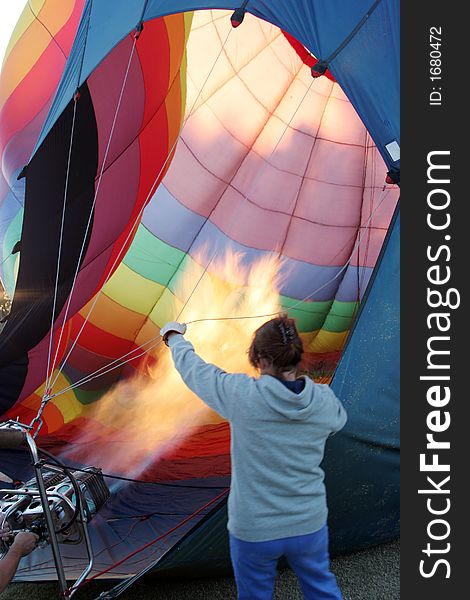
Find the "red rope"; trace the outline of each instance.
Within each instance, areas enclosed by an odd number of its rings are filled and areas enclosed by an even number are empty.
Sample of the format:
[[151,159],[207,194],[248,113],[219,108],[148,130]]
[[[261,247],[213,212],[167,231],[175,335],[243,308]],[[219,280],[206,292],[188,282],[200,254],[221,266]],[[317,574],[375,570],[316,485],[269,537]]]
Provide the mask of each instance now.
[[157,542],[163,539],[172,533],[184,524],[199,514],[214,503],[221,498],[228,492],[229,488],[226,489],[210,501],[172,528],[157,538],[145,544],[145,545],[129,554],[119,561],[107,568],[85,580],[77,586],[73,586],[67,590],[67,592],[63,595],[69,596],[71,592],[89,583],[100,576],[108,572]]

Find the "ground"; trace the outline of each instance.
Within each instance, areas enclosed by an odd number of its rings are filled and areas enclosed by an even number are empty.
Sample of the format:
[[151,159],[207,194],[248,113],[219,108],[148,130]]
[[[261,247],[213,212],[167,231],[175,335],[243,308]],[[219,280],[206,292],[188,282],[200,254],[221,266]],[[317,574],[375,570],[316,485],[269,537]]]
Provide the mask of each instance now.
[[[399,540],[353,554],[332,559],[332,569],[336,575],[345,600],[398,600],[400,596],[399,591]],[[167,582],[148,580],[137,583],[119,597],[123,600],[231,600],[236,598],[235,584],[232,578],[219,578],[217,579],[189,580]],[[0,600],[52,600],[59,597],[57,583],[37,584],[13,584],[0,596]],[[301,600],[302,596],[294,574],[287,569],[280,572],[277,579],[274,600]],[[110,584],[106,582],[93,582],[74,595],[75,600],[92,600],[98,597],[101,592],[110,588]]]

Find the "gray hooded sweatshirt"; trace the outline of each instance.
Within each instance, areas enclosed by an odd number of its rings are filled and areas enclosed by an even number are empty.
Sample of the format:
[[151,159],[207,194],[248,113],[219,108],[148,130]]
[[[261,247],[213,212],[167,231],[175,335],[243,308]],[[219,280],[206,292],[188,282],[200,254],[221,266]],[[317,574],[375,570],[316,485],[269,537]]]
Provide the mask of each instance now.
[[196,354],[192,345],[180,334],[170,336],[169,343],[175,365],[186,385],[209,406],[229,422],[231,429],[231,453],[232,475],[228,506],[228,528],[231,534],[244,541],[257,542],[313,533],[326,525],[327,509],[324,474],[320,466],[324,453],[325,443],[329,435],[341,429],[347,421],[345,409],[328,385],[317,384],[305,377],[305,388],[297,394],[289,390],[281,381],[269,375],[254,378],[244,374],[230,374],[204,361]]

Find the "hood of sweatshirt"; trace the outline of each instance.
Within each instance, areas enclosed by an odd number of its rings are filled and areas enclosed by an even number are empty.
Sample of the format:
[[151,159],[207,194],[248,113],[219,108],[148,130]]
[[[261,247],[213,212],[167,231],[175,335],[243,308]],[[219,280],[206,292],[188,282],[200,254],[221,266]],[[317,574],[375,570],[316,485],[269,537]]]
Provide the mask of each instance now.
[[279,380],[269,375],[262,375],[257,381],[258,388],[266,403],[270,406],[272,410],[291,420],[304,420],[309,418],[312,414],[321,410],[322,406],[321,395],[321,385],[314,384],[312,380],[304,376],[305,382],[305,388],[298,394],[290,390]]

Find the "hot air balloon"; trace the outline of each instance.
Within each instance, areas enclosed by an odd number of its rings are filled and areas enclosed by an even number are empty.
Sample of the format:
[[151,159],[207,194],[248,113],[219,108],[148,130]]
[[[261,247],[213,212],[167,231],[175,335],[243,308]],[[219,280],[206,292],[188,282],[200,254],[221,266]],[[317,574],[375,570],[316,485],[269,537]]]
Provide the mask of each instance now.
[[[32,425],[38,445],[75,467],[93,464],[109,475],[111,497],[89,525],[95,558],[93,574],[132,579],[147,570],[202,569],[213,572],[228,565],[224,534],[226,490],[230,481],[229,426],[185,391],[159,346],[159,327],[177,316],[189,323],[188,334],[204,357],[232,370],[249,368],[243,354],[253,330],[271,314],[283,309],[296,319],[307,350],[305,368],[318,380],[329,381],[349,411],[349,426],[330,442],[326,456],[333,552],[345,552],[392,539],[398,535],[398,252],[399,104],[398,3],[393,1],[359,2],[250,2],[116,1],[112,13],[90,0],[46,0],[26,7],[9,46],[0,81],[0,174],[1,280],[13,303],[0,336],[0,399],[4,417]],[[55,577],[48,548],[28,556],[18,576],[35,580]],[[0,469],[13,479],[26,479],[29,469],[24,452],[2,451]],[[64,562],[68,577],[75,577],[85,562],[82,545],[68,547]]]

